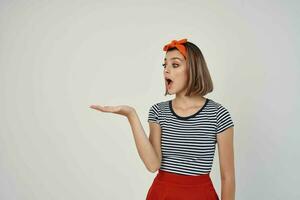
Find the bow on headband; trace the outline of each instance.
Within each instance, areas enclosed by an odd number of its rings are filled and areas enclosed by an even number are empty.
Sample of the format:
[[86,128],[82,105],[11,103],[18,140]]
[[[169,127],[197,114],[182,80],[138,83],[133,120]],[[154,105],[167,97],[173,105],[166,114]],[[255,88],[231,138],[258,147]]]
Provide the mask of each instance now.
[[183,44],[187,42],[187,39],[186,38],[182,39],[177,41],[178,40],[172,40],[171,43],[166,44],[163,49],[165,51],[166,51],[171,48],[176,47],[185,58],[186,58],[186,49],[184,45]]

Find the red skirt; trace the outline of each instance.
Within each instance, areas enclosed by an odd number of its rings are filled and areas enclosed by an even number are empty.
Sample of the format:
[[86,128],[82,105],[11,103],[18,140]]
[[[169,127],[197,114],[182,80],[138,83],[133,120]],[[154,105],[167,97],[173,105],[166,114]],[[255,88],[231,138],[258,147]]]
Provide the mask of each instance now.
[[175,173],[164,171],[159,169],[157,174],[153,181],[151,186],[148,191],[147,195],[146,200],[219,200],[219,199],[209,175],[210,174],[196,175],[198,176],[187,175],[183,175]]

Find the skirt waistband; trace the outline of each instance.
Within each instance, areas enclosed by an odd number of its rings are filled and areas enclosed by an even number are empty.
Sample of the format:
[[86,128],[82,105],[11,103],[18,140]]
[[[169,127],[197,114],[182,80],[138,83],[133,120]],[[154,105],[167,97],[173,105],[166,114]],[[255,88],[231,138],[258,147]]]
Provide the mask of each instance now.
[[201,185],[212,184],[212,182],[209,174],[193,175],[185,175],[169,172],[159,169],[157,174],[155,178],[156,179],[159,181],[176,184],[189,185]]

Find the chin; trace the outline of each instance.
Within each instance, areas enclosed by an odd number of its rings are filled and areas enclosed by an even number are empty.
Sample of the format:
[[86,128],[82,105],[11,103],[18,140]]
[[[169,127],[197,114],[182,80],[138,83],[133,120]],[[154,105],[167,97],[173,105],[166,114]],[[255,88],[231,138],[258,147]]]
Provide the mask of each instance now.
[[166,92],[170,95],[176,94],[175,93],[177,92],[171,91],[170,90]]

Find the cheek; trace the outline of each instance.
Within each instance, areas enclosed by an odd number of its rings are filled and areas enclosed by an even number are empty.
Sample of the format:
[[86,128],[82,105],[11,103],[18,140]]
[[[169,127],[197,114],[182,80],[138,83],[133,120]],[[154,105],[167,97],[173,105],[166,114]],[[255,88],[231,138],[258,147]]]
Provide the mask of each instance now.
[[181,72],[179,76],[181,80],[188,80],[188,72],[185,70]]
[[188,73],[186,69],[179,69],[175,71],[174,72],[173,74],[175,78],[176,85],[182,87],[180,86],[185,86],[187,83],[188,77]]
[[186,85],[188,80],[188,76],[186,74],[182,74],[178,76],[177,83],[178,85],[182,85],[182,86]]

